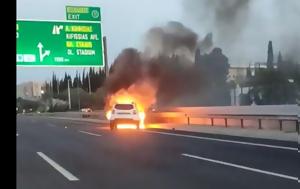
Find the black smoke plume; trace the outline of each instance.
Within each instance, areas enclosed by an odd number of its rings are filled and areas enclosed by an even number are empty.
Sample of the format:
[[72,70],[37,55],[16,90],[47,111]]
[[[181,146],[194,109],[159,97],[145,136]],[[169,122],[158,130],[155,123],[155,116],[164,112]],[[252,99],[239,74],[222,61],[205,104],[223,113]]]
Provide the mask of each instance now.
[[[197,34],[180,23],[176,22],[169,22],[166,26],[151,28],[147,33],[145,43],[146,45],[144,53],[132,48],[124,49],[116,59],[111,67],[109,76],[105,84],[108,95],[112,95],[122,89],[127,89],[133,85],[143,81],[151,81],[156,90],[156,102],[160,105],[187,105],[191,104],[196,105],[199,100],[199,95],[201,90],[204,91],[208,84],[207,78],[203,69],[195,64],[195,53],[196,49],[206,50],[212,48],[212,34],[208,34],[204,39],[198,40]],[[213,53],[204,56],[209,58],[215,56],[223,56],[221,52],[216,54],[214,50]]]
[[231,58],[231,61],[234,65],[245,66],[251,63],[259,62],[266,59],[267,53],[266,54],[267,44],[269,40],[273,41],[274,51],[277,57],[279,51],[281,51],[284,59],[300,63],[299,43],[300,37],[299,33],[300,29],[300,25],[298,21],[300,17],[300,1],[298,0],[238,0],[183,0],[183,15],[186,20],[190,22],[190,25],[200,33],[209,31],[213,32],[215,45],[221,46]]

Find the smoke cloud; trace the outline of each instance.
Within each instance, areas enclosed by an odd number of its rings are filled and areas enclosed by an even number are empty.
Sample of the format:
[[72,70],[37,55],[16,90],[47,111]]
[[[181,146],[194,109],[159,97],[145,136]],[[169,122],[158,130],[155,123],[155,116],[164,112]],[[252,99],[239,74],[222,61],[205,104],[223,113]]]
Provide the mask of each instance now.
[[160,55],[170,56],[177,55],[184,56],[192,61],[193,61],[193,55],[198,41],[198,37],[196,33],[195,33],[178,22],[169,22],[166,26],[160,27],[154,27],[149,30],[146,35],[145,40],[145,47],[146,55],[152,57],[156,57]]
[[214,36],[214,43],[222,48],[229,57],[232,65],[248,65],[249,63],[262,62],[266,61],[267,51],[267,44],[269,40],[273,41],[274,52],[275,58],[280,50],[284,59],[291,59],[300,63],[300,43],[295,42],[300,40],[300,25],[297,23],[300,17],[300,1],[290,0],[260,0],[258,1],[252,0],[183,0],[184,14],[185,20],[190,21],[193,28],[201,33],[211,31]]
[[[141,91],[144,96],[147,102],[156,102],[161,105],[173,105],[177,103],[189,103],[184,100],[192,100],[186,96],[195,95],[201,90],[202,83],[206,82],[195,66],[194,61],[196,48],[200,47],[204,50],[212,48],[212,35],[208,34],[204,39],[198,40],[197,34],[179,22],[170,22],[164,26],[151,28],[146,34],[145,47],[143,53],[133,48],[124,49],[116,59],[111,67],[110,73],[105,84],[106,90],[108,94],[108,98],[112,97],[116,94],[120,94],[120,91],[125,92],[133,96],[137,96],[137,99],[142,99],[134,92]],[[145,88],[145,83],[152,85]],[[157,99],[149,99],[148,96],[153,98],[160,97]]]

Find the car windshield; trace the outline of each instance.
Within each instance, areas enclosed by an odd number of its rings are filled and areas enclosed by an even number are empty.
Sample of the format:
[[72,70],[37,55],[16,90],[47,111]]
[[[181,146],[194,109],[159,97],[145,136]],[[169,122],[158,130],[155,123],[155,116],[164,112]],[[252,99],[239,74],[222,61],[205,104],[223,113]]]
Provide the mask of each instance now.
[[134,108],[132,104],[116,104],[115,107],[115,109],[122,110],[130,110]]

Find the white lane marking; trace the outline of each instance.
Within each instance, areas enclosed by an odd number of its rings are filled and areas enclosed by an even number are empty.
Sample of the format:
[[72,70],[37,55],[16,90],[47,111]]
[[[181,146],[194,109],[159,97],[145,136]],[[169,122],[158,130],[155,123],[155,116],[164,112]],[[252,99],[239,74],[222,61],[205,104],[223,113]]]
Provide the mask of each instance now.
[[68,171],[55,162],[44,154],[45,153],[39,152],[36,153],[40,156],[46,161],[59,172],[69,180],[72,181],[77,181],[80,180]]
[[274,176],[297,181],[298,179],[299,178],[287,175],[276,173],[259,169],[249,167],[236,164],[226,162],[212,159],[202,157],[188,154],[183,153],[182,156],[184,156],[192,158],[198,159],[215,163],[229,166],[246,170],[254,172],[256,172],[260,173]]
[[231,140],[219,139],[215,138],[203,137],[190,135],[178,134],[173,133],[161,132],[154,131],[144,130],[144,132],[154,133],[166,135],[177,136],[191,138],[206,140],[216,141],[220,142],[224,142],[238,144],[248,145],[264,147],[273,148],[288,150],[292,150],[295,151],[299,150],[297,148],[281,146],[271,145],[258,143],[246,142]]
[[103,136],[98,134],[97,134],[84,131],[80,131],[79,129],[79,132],[90,135],[97,136]]

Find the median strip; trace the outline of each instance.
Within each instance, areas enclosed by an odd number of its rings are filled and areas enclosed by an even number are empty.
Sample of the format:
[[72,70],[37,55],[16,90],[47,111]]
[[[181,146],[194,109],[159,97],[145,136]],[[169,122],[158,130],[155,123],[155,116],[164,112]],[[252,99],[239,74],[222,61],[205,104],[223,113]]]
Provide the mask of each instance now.
[[203,137],[190,135],[180,134],[170,133],[166,132],[162,132],[154,131],[145,130],[142,132],[146,132],[160,134],[173,136],[177,136],[182,137],[191,138],[205,140],[209,140],[213,141],[224,142],[238,144],[248,145],[255,146],[265,147],[272,148],[288,150],[296,151],[298,150],[297,148],[281,146],[271,145],[258,143],[246,142],[231,140],[219,139],[215,138]]
[[194,155],[186,154],[184,153],[180,155],[187,157],[197,159],[214,163],[224,165],[241,169],[247,170],[249,171],[256,172],[273,176],[284,178],[286,179],[298,181],[298,178],[296,177],[291,176],[277,173],[272,172],[268,171],[266,171],[259,169],[249,167],[236,164],[226,162],[212,159],[202,157]]
[[103,136],[98,134],[97,134],[84,131],[80,131],[79,129],[79,132],[90,135],[97,136]]
[[39,152],[36,153],[41,157],[47,162],[54,168],[69,180],[72,181],[77,181],[80,180],[68,171],[55,162],[44,154],[45,153]]

